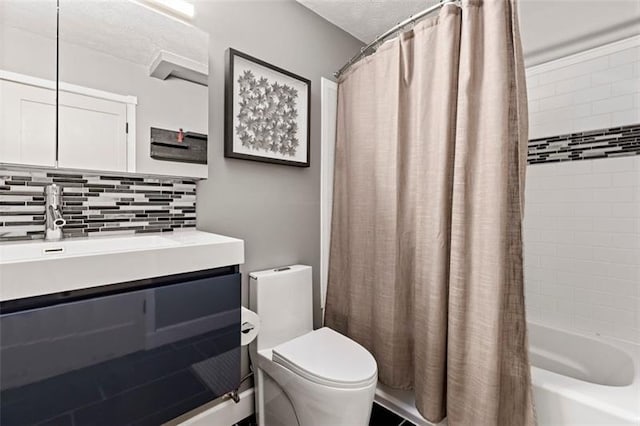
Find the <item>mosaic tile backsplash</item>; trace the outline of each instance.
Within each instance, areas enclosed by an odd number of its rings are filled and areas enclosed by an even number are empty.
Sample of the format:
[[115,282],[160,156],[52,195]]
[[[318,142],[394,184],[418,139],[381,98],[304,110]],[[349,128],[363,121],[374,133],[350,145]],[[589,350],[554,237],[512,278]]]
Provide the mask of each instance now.
[[169,232],[186,228],[196,228],[196,181],[180,179],[69,173],[57,171],[0,169],[0,241],[13,240],[44,239],[45,223],[45,205],[44,188],[54,182],[62,187],[62,213],[67,222],[63,229],[64,237],[78,237],[125,233]]
[[533,164],[568,161],[636,155],[640,155],[640,124],[589,131],[530,140],[528,144],[528,163]]

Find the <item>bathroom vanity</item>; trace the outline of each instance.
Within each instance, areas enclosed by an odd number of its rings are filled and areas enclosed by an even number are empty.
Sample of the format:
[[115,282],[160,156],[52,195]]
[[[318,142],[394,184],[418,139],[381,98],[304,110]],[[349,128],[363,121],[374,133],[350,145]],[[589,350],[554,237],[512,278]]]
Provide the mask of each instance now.
[[54,420],[58,424],[161,424],[237,388],[240,381],[240,279],[238,265],[244,262],[243,240],[197,231],[184,231],[168,235],[141,235],[0,244],[0,358],[0,423],[4,425],[33,424]]
[[4,426],[41,424],[74,425],[160,425],[239,387],[240,379],[240,266],[244,261],[243,240],[196,231],[196,181],[207,177],[209,36],[184,17],[172,15],[160,2],[81,2],[70,0],[4,0],[0,2],[0,93],[0,341],[0,424]]

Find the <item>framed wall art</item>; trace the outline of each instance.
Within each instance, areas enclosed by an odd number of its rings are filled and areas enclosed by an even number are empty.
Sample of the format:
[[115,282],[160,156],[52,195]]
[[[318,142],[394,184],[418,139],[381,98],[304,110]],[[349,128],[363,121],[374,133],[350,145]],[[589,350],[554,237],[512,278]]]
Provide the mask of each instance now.
[[225,114],[225,157],[304,167],[310,166],[310,80],[233,49],[229,48],[226,55]]

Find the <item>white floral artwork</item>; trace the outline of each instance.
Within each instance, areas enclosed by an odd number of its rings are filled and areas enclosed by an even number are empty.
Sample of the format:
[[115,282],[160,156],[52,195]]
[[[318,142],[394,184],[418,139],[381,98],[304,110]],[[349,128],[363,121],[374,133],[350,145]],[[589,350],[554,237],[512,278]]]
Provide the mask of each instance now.
[[299,145],[297,120],[298,114],[296,103],[298,96],[298,91],[289,85],[276,82],[271,82],[265,77],[256,78],[251,70],[244,70],[237,80],[239,92],[239,109],[237,117],[239,123],[236,127],[236,134],[243,146],[258,150],[278,153],[290,157],[294,156]]
[[232,138],[229,142],[232,147],[232,156],[237,155],[241,158],[269,161],[274,160],[287,164],[308,166],[308,139],[309,85],[308,81],[294,77],[280,71],[250,60],[239,55],[233,57],[232,89],[233,93],[231,119]]

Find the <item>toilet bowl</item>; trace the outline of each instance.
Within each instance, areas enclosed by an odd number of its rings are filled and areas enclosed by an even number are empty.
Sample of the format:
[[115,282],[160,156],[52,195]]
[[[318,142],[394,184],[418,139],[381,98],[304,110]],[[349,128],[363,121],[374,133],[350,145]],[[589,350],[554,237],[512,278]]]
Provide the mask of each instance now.
[[250,274],[250,308],[260,316],[261,328],[255,340],[250,346],[250,354],[255,374],[257,424],[269,426],[324,426],[335,425],[364,426],[368,424],[377,381],[377,365],[372,355],[363,347],[354,341],[327,327],[313,330],[312,317],[312,289],[311,266],[295,265]]

